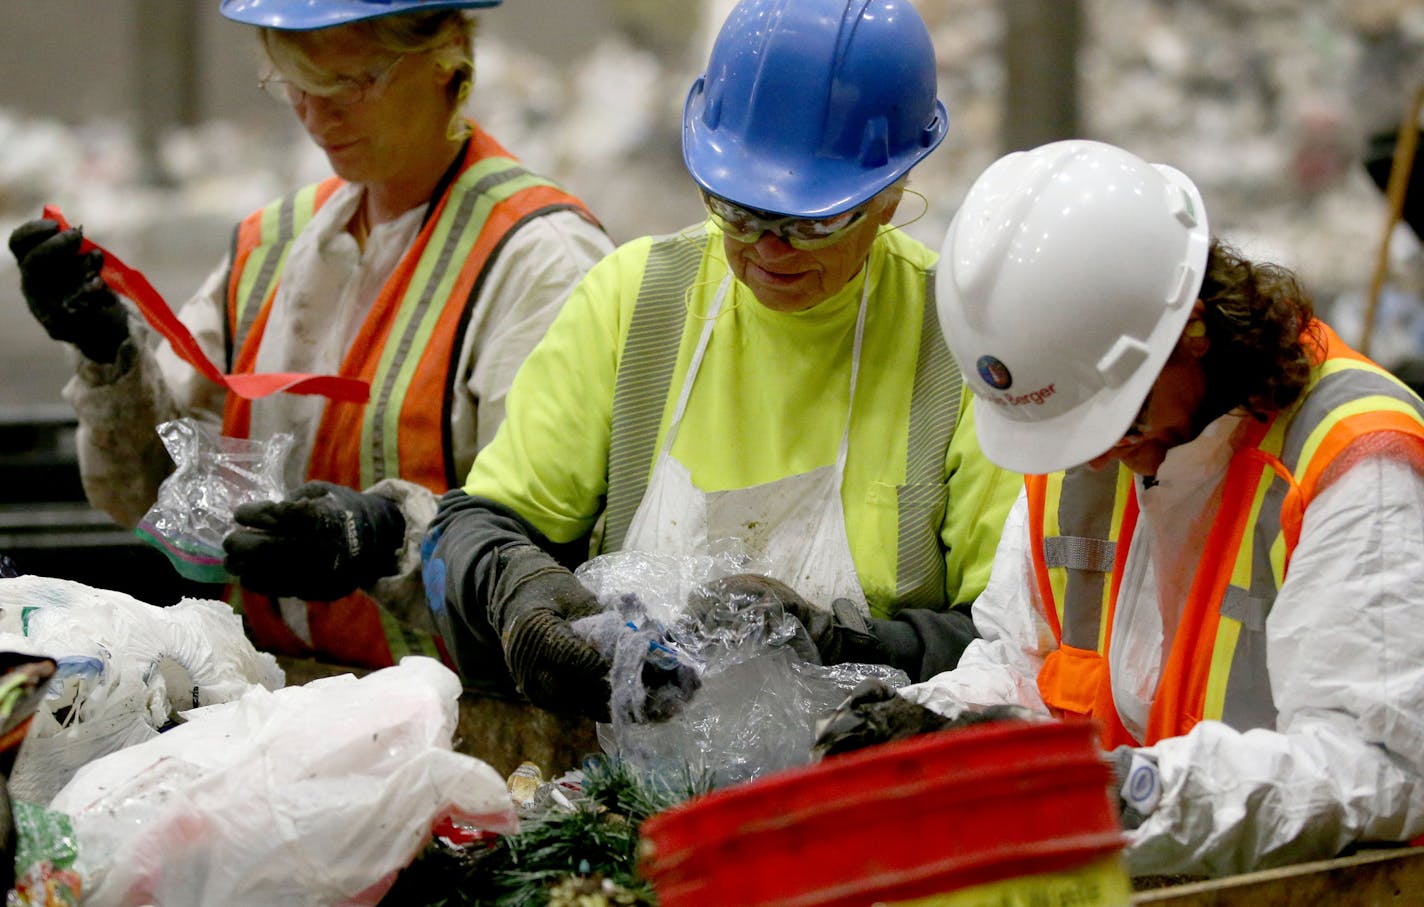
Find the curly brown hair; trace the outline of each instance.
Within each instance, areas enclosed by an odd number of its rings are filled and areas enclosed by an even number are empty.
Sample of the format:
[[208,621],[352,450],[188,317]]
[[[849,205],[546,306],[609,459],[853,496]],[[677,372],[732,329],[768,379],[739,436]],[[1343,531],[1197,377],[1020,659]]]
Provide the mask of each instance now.
[[1210,418],[1240,406],[1259,419],[1288,407],[1297,399],[1309,379],[1314,359],[1307,335],[1314,318],[1313,303],[1292,271],[1276,264],[1249,261],[1227,243],[1213,239],[1209,252],[1205,277],[1198,295],[1204,306],[1203,319],[1211,345],[1201,361],[1207,377],[1206,415]]

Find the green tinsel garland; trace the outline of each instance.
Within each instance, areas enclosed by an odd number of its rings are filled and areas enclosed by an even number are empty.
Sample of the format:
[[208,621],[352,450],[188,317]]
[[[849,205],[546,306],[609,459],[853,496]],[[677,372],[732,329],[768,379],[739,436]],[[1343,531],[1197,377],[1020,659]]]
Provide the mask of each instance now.
[[574,801],[573,811],[553,808],[538,816],[522,820],[519,833],[498,838],[492,847],[471,853],[433,840],[401,875],[381,904],[404,907],[545,907],[614,907],[620,905],[655,907],[656,900],[651,888],[636,872],[639,824],[650,816],[710,789],[709,781],[688,776],[671,786],[641,775],[614,759],[590,758],[583,769],[583,797]]

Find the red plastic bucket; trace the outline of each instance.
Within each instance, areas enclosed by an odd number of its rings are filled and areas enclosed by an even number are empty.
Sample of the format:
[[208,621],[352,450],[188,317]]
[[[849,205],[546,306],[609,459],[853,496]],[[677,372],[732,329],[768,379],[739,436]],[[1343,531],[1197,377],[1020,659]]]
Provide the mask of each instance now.
[[[775,904],[787,907],[839,907],[902,903],[982,886],[995,890],[996,903],[1058,891],[1046,903],[1072,903],[1081,907],[1128,903],[1130,885],[1117,857],[1124,841],[1114,805],[1107,793],[1111,774],[1097,747],[1097,733],[1091,721],[999,722],[939,732],[867,749],[715,791],[648,819],[642,826],[641,869],[664,907],[721,907]],[[927,905],[967,903],[953,898],[916,901]],[[1023,890],[1024,884],[1038,884],[1037,894]]]

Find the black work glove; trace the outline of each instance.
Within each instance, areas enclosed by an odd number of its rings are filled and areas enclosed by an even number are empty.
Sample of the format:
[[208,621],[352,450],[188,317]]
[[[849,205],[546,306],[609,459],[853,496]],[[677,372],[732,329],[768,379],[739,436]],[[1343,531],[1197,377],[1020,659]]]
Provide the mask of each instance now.
[[[830,614],[820,611],[781,581],[760,574],[738,574],[715,579],[694,588],[688,599],[688,615],[707,632],[716,632],[725,624],[749,620],[761,622],[769,639],[781,626],[784,615],[797,620],[794,636],[785,642],[801,660],[817,664],[831,664],[821,649],[835,647],[833,621]],[[853,605],[843,600],[836,600],[847,610],[854,611]]]
[[489,603],[490,623],[498,630],[507,665],[518,690],[535,705],[550,712],[587,717],[600,722],[610,721],[610,660],[571,628],[572,621],[602,613],[596,597],[568,570],[537,545],[515,543],[497,551],[499,577]]
[[405,535],[405,520],[398,506],[389,499],[326,482],[315,481],[304,484],[279,502],[263,501],[239,505],[232,514],[237,525],[223,540],[226,570],[248,589],[265,595],[295,597],[311,601],[332,601],[396,572]]
[[847,698],[826,718],[817,723],[817,735],[812,747],[813,758],[848,752],[883,743],[943,729],[950,725],[950,719],[900,696],[893,687],[876,678],[870,678],[859,683]]
[[870,678],[861,682],[831,714],[817,724],[817,735],[812,746],[812,757],[816,759],[927,733],[1002,720],[1035,720],[1037,716],[1018,706],[1002,705],[969,709],[952,719],[900,696],[894,688],[877,678]]
[[19,264],[22,291],[33,315],[53,339],[74,344],[87,359],[102,363],[113,363],[120,346],[129,335],[126,310],[100,276],[104,254],[96,249],[80,254],[81,230],[75,227],[61,232],[55,220],[39,219],[24,223],[11,233],[8,246]]

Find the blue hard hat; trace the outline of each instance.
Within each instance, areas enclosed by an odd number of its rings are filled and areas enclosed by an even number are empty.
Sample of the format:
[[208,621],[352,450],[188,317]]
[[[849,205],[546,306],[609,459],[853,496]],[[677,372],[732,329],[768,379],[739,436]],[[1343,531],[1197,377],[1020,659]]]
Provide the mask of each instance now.
[[220,11],[226,18],[249,25],[288,30],[309,30],[331,27],[396,14],[498,6],[503,0],[221,0]]
[[927,26],[909,0],[742,0],[730,14],[715,41],[706,71],[691,87],[683,109],[683,159],[694,180],[707,192],[747,207],[789,216],[824,217],[852,209],[894,183],[934,149],[946,135],[948,112],[936,96],[936,61]]

